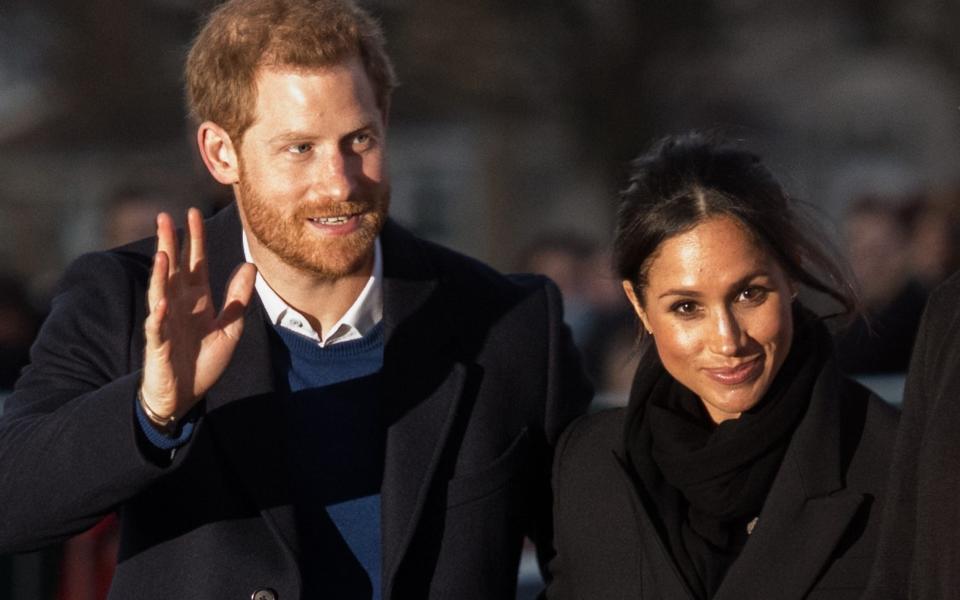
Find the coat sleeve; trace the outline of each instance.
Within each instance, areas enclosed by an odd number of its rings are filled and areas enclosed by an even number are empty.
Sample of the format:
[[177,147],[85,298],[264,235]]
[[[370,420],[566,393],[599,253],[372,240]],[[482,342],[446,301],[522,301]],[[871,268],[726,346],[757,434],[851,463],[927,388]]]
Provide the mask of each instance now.
[[555,449],[562,434],[570,423],[585,412],[592,398],[593,389],[582,367],[579,352],[574,344],[570,330],[564,321],[561,294],[554,283],[545,279],[548,334],[546,396],[546,404],[544,408],[544,429],[547,447],[542,457],[542,468],[538,469],[541,479],[538,483],[538,496],[532,530],[527,533],[536,544],[538,561],[543,578],[549,583],[550,573],[547,566],[555,555],[553,540],[553,498],[550,479],[550,475]]
[[548,567],[550,576],[548,580],[548,586],[545,591],[544,598],[551,600],[562,600],[573,597],[570,580],[564,561],[568,559],[569,549],[564,547],[562,536],[563,531],[560,526],[565,522],[561,520],[566,518],[564,508],[561,504],[570,492],[565,487],[566,482],[564,476],[566,471],[565,454],[569,440],[575,435],[574,431],[578,423],[582,423],[584,419],[579,419],[568,427],[558,442],[552,472],[552,486],[554,497],[553,512],[556,526],[554,544],[555,553],[551,559]]
[[135,395],[139,384],[148,259],[139,255],[105,252],[82,256],[68,269],[31,352],[31,362],[7,399],[0,425],[0,553],[30,550],[61,540],[88,528],[164,473],[169,467],[146,444],[135,418]]
[[592,386],[584,372],[578,350],[574,344],[569,326],[564,322],[561,295],[555,284],[547,279],[546,288],[548,323],[548,339],[550,343],[548,351],[547,386],[547,401],[545,417],[545,427],[548,441],[552,447],[557,444],[561,434],[571,422],[585,412],[592,398],[593,392]]
[[[865,598],[889,599],[913,597],[928,598],[950,596],[960,582],[956,567],[960,564],[960,549],[956,532],[960,522],[960,514],[956,509],[956,493],[960,491],[960,479],[956,474],[960,466],[960,445],[956,441],[956,428],[960,423],[960,386],[957,374],[960,369],[960,351],[957,346],[958,324],[957,302],[960,298],[960,279],[954,276],[952,285],[948,284],[932,294],[922,319],[914,349],[904,391],[903,411],[897,435],[887,490],[876,560]],[[953,490],[949,496],[943,495],[943,490]]]
[[553,482],[556,555],[550,564],[551,577],[546,593],[548,600],[599,598],[649,597],[643,587],[647,567],[643,552],[645,533],[639,511],[642,507],[631,488],[630,477],[623,467],[618,448],[622,442],[625,409],[620,408],[592,412],[572,422],[559,441],[553,469]]

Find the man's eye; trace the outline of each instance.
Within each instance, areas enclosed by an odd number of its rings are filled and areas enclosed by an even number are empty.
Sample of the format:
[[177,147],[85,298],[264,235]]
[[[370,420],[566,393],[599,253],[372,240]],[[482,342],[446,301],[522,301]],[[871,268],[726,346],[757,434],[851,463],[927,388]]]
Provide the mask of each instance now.
[[302,143],[291,146],[288,150],[292,153],[295,154],[303,154],[309,152],[314,146],[310,143]]
[[353,146],[355,150],[364,150],[370,147],[373,143],[373,137],[368,133],[359,133],[354,136],[353,141]]

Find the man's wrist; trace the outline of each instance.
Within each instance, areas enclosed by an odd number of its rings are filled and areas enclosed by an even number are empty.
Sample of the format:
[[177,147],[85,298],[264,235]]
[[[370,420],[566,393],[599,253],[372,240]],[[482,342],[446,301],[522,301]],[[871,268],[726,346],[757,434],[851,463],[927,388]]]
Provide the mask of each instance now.
[[137,390],[137,400],[140,407],[150,423],[159,431],[168,435],[175,431],[177,424],[177,420],[175,415],[164,417],[156,413],[150,406],[144,397],[142,387]]

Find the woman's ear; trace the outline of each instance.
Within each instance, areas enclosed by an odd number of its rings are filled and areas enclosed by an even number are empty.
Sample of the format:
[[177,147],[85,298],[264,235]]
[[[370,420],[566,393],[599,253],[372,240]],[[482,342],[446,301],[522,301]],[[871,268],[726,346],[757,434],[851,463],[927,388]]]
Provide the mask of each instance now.
[[237,183],[239,179],[239,162],[235,147],[228,133],[218,125],[210,121],[206,121],[199,126],[197,134],[197,141],[200,153],[204,163],[210,173],[219,183],[229,185]]
[[636,289],[633,283],[629,280],[622,280],[622,286],[626,295],[634,309],[635,312],[641,321],[646,332],[652,335],[652,328],[647,315],[636,293]]

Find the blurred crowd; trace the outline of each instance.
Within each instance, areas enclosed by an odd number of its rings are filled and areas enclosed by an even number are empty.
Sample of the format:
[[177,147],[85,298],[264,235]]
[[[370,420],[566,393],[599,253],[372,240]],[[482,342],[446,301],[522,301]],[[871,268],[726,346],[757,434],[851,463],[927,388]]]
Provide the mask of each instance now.
[[920,194],[902,198],[874,196],[858,198],[848,208],[844,221],[844,236],[846,251],[856,280],[859,284],[865,318],[857,320],[839,333],[837,343],[841,368],[851,374],[903,373],[907,369],[914,338],[928,294],[941,281],[960,266],[960,218],[960,189]]

